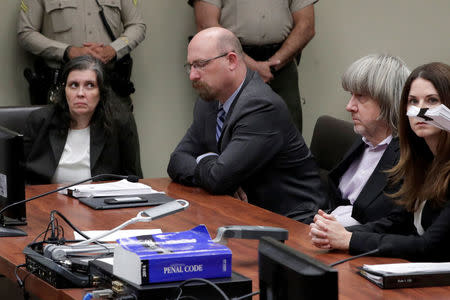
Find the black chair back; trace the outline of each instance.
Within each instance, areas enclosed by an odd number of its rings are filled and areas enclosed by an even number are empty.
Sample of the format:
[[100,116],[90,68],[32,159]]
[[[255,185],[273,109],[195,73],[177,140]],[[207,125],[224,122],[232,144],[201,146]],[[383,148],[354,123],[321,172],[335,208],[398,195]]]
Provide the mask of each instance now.
[[26,126],[26,122],[28,117],[31,112],[37,109],[44,107],[44,106],[35,105],[31,106],[6,106],[0,107],[0,126],[2,126],[22,134],[24,133]]
[[313,154],[320,169],[323,182],[331,169],[338,164],[350,147],[360,136],[354,132],[352,122],[341,120],[324,114],[323,116],[319,117],[315,125],[311,142],[310,149]]

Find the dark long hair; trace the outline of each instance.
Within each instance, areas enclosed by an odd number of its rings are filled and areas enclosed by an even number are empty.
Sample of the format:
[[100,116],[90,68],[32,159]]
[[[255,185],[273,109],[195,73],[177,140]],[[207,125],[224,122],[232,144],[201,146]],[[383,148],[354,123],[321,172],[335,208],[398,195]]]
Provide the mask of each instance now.
[[112,121],[114,115],[112,102],[110,99],[110,88],[106,80],[105,68],[103,63],[97,59],[91,56],[81,56],[73,59],[66,63],[63,69],[61,77],[61,84],[57,89],[54,103],[55,109],[55,117],[60,129],[60,133],[65,134],[70,127],[72,121],[70,114],[69,108],[66,97],[65,88],[69,74],[75,70],[93,70],[96,74],[100,97],[98,104],[91,119],[90,124],[100,124],[107,134],[111,133]]
[[442,104],[450,108],[450,66],[443,63],[435,62],[417,67],[410,75],[406,81],[401,97],[399,127],[400,149],[401,153],[399,163],[390,171],[393,182],[403,182],[401,189],[391,196],[398,198],[398,202],[406,207],[407,211],[415,211],[420,203],[426,200],[430,201],[437,206],[443,206],[447,200],[447,193],[450,176],[450,145],[449,132],[441,130],[435,156],[431,151],[423,138],[417,136],[410,127],[409,120],[406,114],[409,94],[412,82],[417,78],[421,78],[431,82],[438,93]]

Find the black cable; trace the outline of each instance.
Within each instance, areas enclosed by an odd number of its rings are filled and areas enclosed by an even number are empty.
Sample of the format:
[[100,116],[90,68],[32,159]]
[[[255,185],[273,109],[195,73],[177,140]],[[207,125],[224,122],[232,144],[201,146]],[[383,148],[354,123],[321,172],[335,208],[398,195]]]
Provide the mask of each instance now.
[[333,267],[339,264],[355,259],[365,256],[377,253],[379,252],[378,248],[361,254],[344,259],[336,262],[329,265],[331,267]]
[[206,284],[212,287],[222,296],[224,300],[230,300],[230,299],[223,291],[223,290],[214,283],[208,280],[201,278],[193,278],[184,281],[180,284],[179,284],[177,288],[181,291],[180,292],[175,300],[179,300],[182,298],[180,298],[182,294],[182,286],[192,282],[201,282]]
[[56,213],[57,215],[63,219],[66,223],[67,224],[74,230],[86,239],[90,239],[90,237],[85,234],[69,221],[63,214],[56,210],[52,210],[54,211],[51,211],[51,215]]
[[[64,237],[64,229],[59,223],[58,219],[54,217],[55,214],[62,218],[65,223],[69,225],[72,229],[78,233],[87,240],[91,238],[85,234],[65,217],[63,214],[56,210],[52,210],[50,214],[51,214],[50,220],[51,230],[51,238],[48,242],[52,243],[63,244],[68,241],[64,240],[66,239],[61,240],[59,233],[61,229],[63,239]],[[95,241],[96,244],[105,248],[107,252],[103,254],[99,254],[94,260],[110,255],[113,252],[109,249],[100,242],[99,241]],[[69,255],[72,257],[83,257],[83,255]],[[55,227],[57,232],[55,237]],[[56,221],[57,226],[53,225]]]
[[187,299],[196,300],[200,300],[199,298],[192,296],[183,296],[179,297],[180,300]]
[[61,232],[61,240],[60,238],[61,243],[64,243],[65,241],[65,233],[64,228],[60,225],[58,225],[58,237],[59,235],[60,230]]
[[16,266],[14,271],[16,279],[20,289],[22,290],[24,300],[29,300],[30,298],[30,296],[28,292],[26,291],[25,286],[25,282],[26,278],[32,273],[28,273],[22,280],[19,276],[17,272],[19,268],[26,267],[26,264],[22,264]]
[[15,268],[14,273],[17,280],[17,282],[20,288],[23,288],[24,287],[24,283],[19,276],[17,272],[18,270],[19,269],[26,266],[26,264],[20,264],[22,265],[17,265]]
[[51,225],[49,222],[45,231],[42,233],[44,234],[42,242],[43,241],[44,243],[47,239],[47,233],[49,232]]
[[37,199],[60,191],[86,182],[89,181],[95,181],[100,179],[113,178],[127,179],[127,180],[132,182],[136,182],[140,179],[137,176],[133,175],[126,175],[106,174],[99,174],[86,179],[84,179],[74,183],[69,184],[58,188],[33,197],[12,203],[0,209],[0,216],[1,216],[3,212],[11,207]]
[[40,233],[29,245],[36,243],[36,242],[38,238],[46,233],[46,231],[44,231]]
[[[79,234],[86,239],[90,239],[90,237],[85,234],[68,220],[63,214],[56,210],[51,211],[51,215],[56,214],[60,217],[75,231]],[[101,242],[95,241],[95,243],[101,246],[103,246]],[[62,226],[61,229],[64,233],[64,230]],[[56,220],[57,222],[57,219],[53,219]]]
[[230,299],[233,300],[240,300],[250,297],[250,298],[254,296],[255,295],[261,294],[260,293],[260,291],[255,291],[257,292],[254,292],[241,296],[233,298]]
[[55,210],[52,210],[50,214],[51,233],[50,239],[49,240],[53,242],[58,240],[59,234],[59,232],[58,232],[55,237],[55,227],[54,225],[55,221],[53,211]]

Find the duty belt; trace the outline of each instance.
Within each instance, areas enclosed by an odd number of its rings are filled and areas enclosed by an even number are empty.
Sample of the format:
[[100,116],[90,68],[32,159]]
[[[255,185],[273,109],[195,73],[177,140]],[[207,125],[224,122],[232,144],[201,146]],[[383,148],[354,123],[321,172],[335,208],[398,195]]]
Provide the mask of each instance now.
[[[242,46],[245,53],[252,58],[257,61],[266,61],[270,58],[281,48],[282,44],[283,43],[279,43],[275,44],[271,44],[256,46],[252,46],[244,45]],[[296,54],[295,58],[297,65],[299,64],[301,56],[301,51]]]
[[243,45],[243,49],[246,54],[252,58],[258,61],[265,61],[272,57],[274,53],[275,53],[281,48],[282,44],[283,43],[278,43],[276,44],[272,44],[253,46]]

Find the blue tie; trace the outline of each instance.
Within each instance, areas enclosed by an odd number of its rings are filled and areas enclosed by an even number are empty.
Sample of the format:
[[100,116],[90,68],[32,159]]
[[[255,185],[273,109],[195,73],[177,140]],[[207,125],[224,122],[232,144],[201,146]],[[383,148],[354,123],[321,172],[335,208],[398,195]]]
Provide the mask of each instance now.
[[225,120],[225,112],[223,108],[223,106],[220,106],[217,114],[216,127],[216,141],[218,141],[220,137],[222,130],[223,124]]

